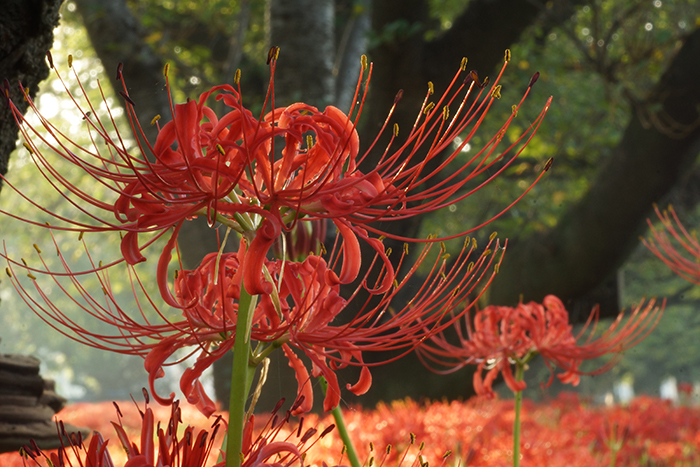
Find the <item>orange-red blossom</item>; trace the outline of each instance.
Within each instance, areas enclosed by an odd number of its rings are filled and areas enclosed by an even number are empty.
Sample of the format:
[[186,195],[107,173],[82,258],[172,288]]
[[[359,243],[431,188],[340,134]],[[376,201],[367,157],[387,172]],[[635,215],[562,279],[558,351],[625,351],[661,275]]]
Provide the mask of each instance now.
[[[563,382],[578,385],[580,374],[596,374],[606,371],[616,363],[620,353],[635,345],[648,335],[660,318],[664,306],[655,308],[655,300],[650,300],[645,307],[641,303],[633,309],[625,321],[623,312],[601,335],[596,335],[598,320],[598,307],[594,309],[584,327],[575,337],[568,313],[560,299],[552,295],[545,297],[542,304],[531,302],[526,304],[520,303],[516,307],[490,306],[476,312],[471,323],[470,315],[466,320],[466,336],[460,326],[456,326],[459,343],[454,344],[443,334],[434,336],[418,349],[419,356],[430,367],[436,371],[445,373],[455,371],[469,364],[478,365],[474,377],[474,387],[478,395],[493,396],[492,384],[500,372],[508,386],[514,392],[522,391],[527,383],[514,377],[512,368],[515,363],[524,364],[534,355],[541,355],[552,372],[551,381],[556,367],[563,371],[556,376]],[[613,358],[596,370],[587,372],[578,369],[582,362],[600,357],[613,354]]]

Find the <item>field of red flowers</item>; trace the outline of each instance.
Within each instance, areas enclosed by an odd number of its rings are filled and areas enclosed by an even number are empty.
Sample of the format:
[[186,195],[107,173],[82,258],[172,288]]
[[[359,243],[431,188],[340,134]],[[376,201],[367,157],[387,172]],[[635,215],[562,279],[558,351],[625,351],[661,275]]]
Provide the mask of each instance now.
[[[695,466],[700,465],[700,407],[674,406],[670,402],[648,397],[638,397],[628,406],[603,407],[587,403],[573,394],[564,394],[546,403],[524,402],[522,465],[529,466]],[[512,446],[513,400],[472,399],[466,402],[438,402],[422,404],[408,400],[378,406],[374,411],[350,407],[345,413],[350,432],[366,465],[373,456],[375,465],[402,465],[406,467],[421,464],[482,467],[512,465]],[[112,402],[94,404],[73,404],[59,414],[64,421],[99,431],[107,438],[116,436],[110,422],[116,417]],[[306,466],[347,464],[341,456],[341,441],[332,434],[317,441],[307,452]],[[135,440],[140,436],[140,418],[133,402],[120,402],[124,425]],[[213,422],[185,404],[182,408],[183,422],[208,429]],[[307,415],[303,429],[315,426],[320,430],[332,423],[332,418]],[[10,467],[23,465],[18,454],[0,454],[0,465]],[[170,411],[168,407],[153,406],[157,420],[167,421]],[[297,436],[298,421],[292,421],[287,431],[281,431],[280,436]],[[117,442],[111,442],[114,459],[119,466],[123,462],[118,459]],[[264,424],[267,417],[257,416],[258,424]],[[386,445],[393,447],[387,456]]]

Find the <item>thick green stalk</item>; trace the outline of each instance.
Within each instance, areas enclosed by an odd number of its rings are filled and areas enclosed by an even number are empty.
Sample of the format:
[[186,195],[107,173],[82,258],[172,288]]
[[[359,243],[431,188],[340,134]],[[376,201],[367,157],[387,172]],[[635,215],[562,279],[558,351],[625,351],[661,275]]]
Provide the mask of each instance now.
[[[517,391],[515,394],[515,415],[513,433],[513,467],[520,467],[520,444],[521,424],[520,420],[522,400],[522,391]],[[525,364],[521,362],[516,362],[516,368],[515,381],[522,381],[524,374]]]
[[[334,418],[338,432],[345,447],[346,451],[351,467],[362,467],[356,451],[349,435],[340,406],[338,405],[331,412]],[[328,386],[327,382],[323,376],[319,378],[324,394],[326,393]]]
[[241,456],[242,450],[243,430],[245,425],[246,403],[255,368],[250,362],[251,347],[250,332],[248,321],[253,312],[255,301],[241,286],[238,314],[237,318],[230,392],[228,432],[226,446],[226,467],[240,467],[242,461]]

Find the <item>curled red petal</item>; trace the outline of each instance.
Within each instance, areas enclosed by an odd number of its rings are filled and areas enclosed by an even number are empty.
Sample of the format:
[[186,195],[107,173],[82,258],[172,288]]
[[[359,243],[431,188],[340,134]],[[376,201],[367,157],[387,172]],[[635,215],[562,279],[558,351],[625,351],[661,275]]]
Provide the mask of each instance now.
[[262,271],[266,256],[273,243],[279,236],[281,232],[281,228],[279,224],[269,219],[265,219],[256,234],[248,249],[243,266],[243,282],[246,292],[252,295],[269,294],[272,292],[272,285],[264,279]]
[[343,262],[339,278],[340,284],[347,284],[356,279],[360,271],[361,263],[361,252],[359,242],[355,234],[348,224],[342,220],[338,219],[333,219],[334,223],[343,239]]
[[121,241],[121,251],[122,255],[128,264],[133,265],[145,261],[146,259],[141,253],[138,244],[138,236],[137,232],[129,231],[124,236]]
[[360,377],[358,381],[353,385],[349,384],[345,387],[356,395],[360,395],[364,394],[368,391],[371,386],[372,382],[372,377],[370,372],[367,367],[362,367]]
[[313,390],[310,381],[310,377],[308,371],[299,357],[291,350],[287,344],[283,344],[282,348],[289,361],[289,366],[294,370],[298,385],[298,398],[302,396],[304,397],[303,402],[296,407],[291,413],[296,416],[310,411],[313,407]]

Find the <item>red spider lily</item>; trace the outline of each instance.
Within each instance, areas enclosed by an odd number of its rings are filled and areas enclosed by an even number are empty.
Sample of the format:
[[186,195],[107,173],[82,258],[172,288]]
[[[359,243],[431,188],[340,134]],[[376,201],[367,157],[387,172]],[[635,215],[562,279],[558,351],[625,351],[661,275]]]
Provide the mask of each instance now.
[[[478,364],[474,379],[476,394],[493,396],[492,383],[501,372],[508,387],[515,393],[527,387],[524,381],[516,381],[512,372],[512,365],[517,362],[524,363],[536,354],[541,354],[551,371],[550,384],[554,374],[554,366],[564,371],[556,376],[563,382],[578,385],[580,374],[598,374],[608,370],[616,363],[621,352],[635,345],[648,335],[660,319],[663,307],[654,307],[655,301],[651,299],[644,308],[641,303],[633,309],[627,321],[623,325],[624,312],[620,314],[610,327],[596,338],[595,334],[598,322],[598,308],[594,309],[583,329],[577,336],[573,335],[567,312],[562,302],[555,296],[551,295],[544,298],[543,304],[532,302],[515,307],[489,306],[475,313],[473,324],[466,319],[466,338],[460,326],[455,326],[460,341],[458,345],[451,344],[442,333],[432,337],[418,349],[418,354],[425,363],[440,373],[447,373],[458,370],[468,364]],[[594,372],[584,372],[579,369],[580,363],[612,353],[615,357]],[[593,324],[583,344],[577,343]],[[481,375],[487,369],[486,378]]]
[[[129,430],[123,423],[123,417],[119,406],[114,403],[117,413],[118,423],[112,422],[118,439],[128,459],[123,467],[199,467],[212,466],[217,467],[225,465],[225,453],[220,453],[216,447],[222,443],[217,437],[219,430],[227,424],[221,416],[217,417],[209,429],[196,429],[191,426],[184,427],[179,402],[175,401],[171,407],[171,416],[164,428],[156,422],[153,410],[148,407],[148,393],[144,390],[146,401],[144,411],[137,407],[141,417],[140,442],[136,443],[130,439]],[[303,430],[304,418],[295,429],[288,428],[291,412],[282,417],[275,415],[281,406],[280,402],[263,427],[256,426],[254,415],[246,421],[242,457],[242,467],[254,467],[272,465],[280,467],[287,467],[301,461],[308,450],[336,427],[331,424],[320,433],[313,427]],[[29,458],[38,466],[42,458],[55,467],[83,466],[98,467],[114,467],[114,462],[107,448],[108,443],[99,432],[95,432],[86,447],[80,434],[67,433],[62,422],[58,422],[59,431],[69,443],[55,452],[43,453],[34,442],[22,451],[26,462]],[[220,455],[222,460],[215,460]],[[257,436],[253,435],[254,431],[258,432]]]
[[[663,230],[657,229],[648,218],[647,222],[653,234],[648,238],[641,238],[642,243],[653,253],[658,257],[675,273],[684,279],[695,284],[700,284],[700,244],[695,233],[687,231],[680,221],[673,207],[669,205],[668,209],[660,213],[658,206],[654,205],[655,212],[662,223]],[[687,252],[690,258],[684,256],[683,252],[678,250],[677,245]]]
[[[466,59],[443,95],[431,104],[432,84],[407,139],[395,149],[396,127],[391,142],[374,168],[364,172],[358,168],[376,142],[360,157],[356,123],[332,105],[322,111],[300,102],[285,108],[274,108],[274,75],[277,48],[272,49],[269,62],[272,70],[269,91],[259,119],[242,105],[240,84],[215,86],[197,99],[172,106],[173,119],[162,128],[154,144],[139,142],[145,138],[126,87],[122,93],[141,154],[130,153],[118,133],[114,138],[110,132],[117,129],[110,112],[108,124],[103,123],[91,101],[84,110],[69,92],[83,116],[94,147],[84,149],[39,115],[34,103],[26,97],[48,133],[45,137],[29,125],[16,107],[10,102],[28,148],[41,173],[82,216],[79,220],[56,216],[62,225],[48,227],[86,232],[112,230],[123,231],[122,255],[130,265],[144,260],[139,242],[138,233],[152,232],[162,235],[185,220],[204,214],[212,224],[218,221],[242,233],[263,229],[251,246],[264,256],[280,232],[292,229],[297,222],[329,217],[334,222],[343,239],[344,269],[339,276],[341,283],[350,283],[359,271],[358,237],[368,240],[367,232],[394,236],[367,224],[383,220],[397,220],[434,211],[462,200],[507,169],[537,130],[550,102],[519,138],[500,153],[496,150],[538,75],[534,76],[523,97],[499,132],[486,146],[455,171],[453,163],[478,128],[501,91],[498,81],[506,65],[489,89],[472,71],[462,81]],[[41,140],[67,163],[88,174],[113,195],[105,200],[76,186],[40,152],[36,139]],[[467,132],[460,147],[448,154],[436,169],[427,169],[452,143],[455,137]],[[206,103],[211,97],[221,101],[230,110],[219,118]],[[274,150],[277,137],[284,140],[280,154]],[[175,243],[171,241],[162,256],[168,258]],[[369,242],[382,258],[385,252],[374,242]],[[350,114],[360,115],[365,94],[357,111],[351,107]],[[36,208],[52,214],[35,201]],[[355,93],[359,97],[363,75]],[[515,154],[506,161],[506,155],[515,149]],[[467,189],[469,183],[477,183],[475,188]],[[256,294],[262,292],[254,287],[250,292]],[[140,155],[152,155],[151,161]]]
[[[153,412],[148,406],[148,393],[144,390],[146,405],[143,411],[139,410],[141,417],[141,435],[139,444],[131,441],[121,421],[122,416],[118,405],[114,404],[117,411],[119,423],[112,423],[122,447],[126,453],[128,460],[123,467],[202,467],[214,464],[212,458],[218,454],[214,447],[222,441],[217,439],[217,435],[223,421],[221,417],[217,417],[210,430],[196,430],[190,426],[183,429],[179,426],[182,423],[178,401],[172,405],[170,418],[165,429],[160,426],[160,422],[156,425]],[[55,467],[66,467],[70,466],[111,467],[115,465],[107,448],[108,443],[99,432],[94,433],[87,448],[79,434],[66,434],[62,422],[59,422],[60,431],[70,443],[61,447],[57,452],[52,452],[48,455],[44,453],[34,444],[24,450],[25,456],[31,458],[37,466],[42,457]],[[223,466],[225,462],[219,462],[216,466]]]
[[[477,242],[466,242],[458,257],[449,264],[443,250],[412,300],[400,310],[390,309],[390,304],[413,276],[430,251],[430,244],[424,246],[416,262],[399,282],[382,267],[373,284],[368,284],[371,267],[350,297],[341,297],[337,269],[337,255],[334,249],[326,258],[312,254],[302,263],[263,259],[258,273],[266,291],[260,296],[250,323],[250,338],[259,343],[250,361],[259,361],[281,345],[297,375],[300,393],[306,399],[297,412],[308,410],[313,402],[307,371],[300,362],[293,348],[306,354],[313,362],[312,375],[325,377],[329,385],[323,408],[330,410],[340,402],[340,388],[334,371],[344,366],[353,365],[362,367],[360,380],[348,389],[357,394],[365,393],[371,384],[370,365],[364,362],[362,353],[368,351],[393,351],[387,362],[414,350],[423,340],[445,328],[467,310],[450,315],[482,281],[480,294],[488,286],[501,260],[503,251],[494,235],[485,252],[469,264]],[[63,274],[11,262],[7,272],[23,299],[41,318],[67,336],[87,345],[120,353],[144,356],[153,395],[163,405],[172,402],[174,395],[164,399],[154,392],[154,381],[163,375],[163,368],[181,348],[200,353],[196,362],[181,378],[181,388],[189,401],[209,416],[216,408],[199,383],[201,373],[234,346],[240,288],[244,281],[241,263],[248,262],[251,251],[243,240],[239,252],[219,255],[212,253],[194,271],[180,271],[172,287],[161,288],[161,294],[169,304],[180,309],[181,316],[166,316],[147,295],[134,267],[126,265],[141,317],[119,307],[106,272],[96,274],[102,289],[99,299],[90,295],[65,261]],[[53,304],[35,278],[39,275],[49,276],[60,290],[81,310],[99,322],[109,324],[115,330],[110,334],[94,332],[73,321]],[[370,290],[370,298],[360,306],[356,316],[340,315],[362,290]],[[27,271],[39,297],[35,298],[16,276],[21,267]],[[161,324],[151,324],[149,308],[153,308]],[[493,264],[494,272],[487,272]]]

